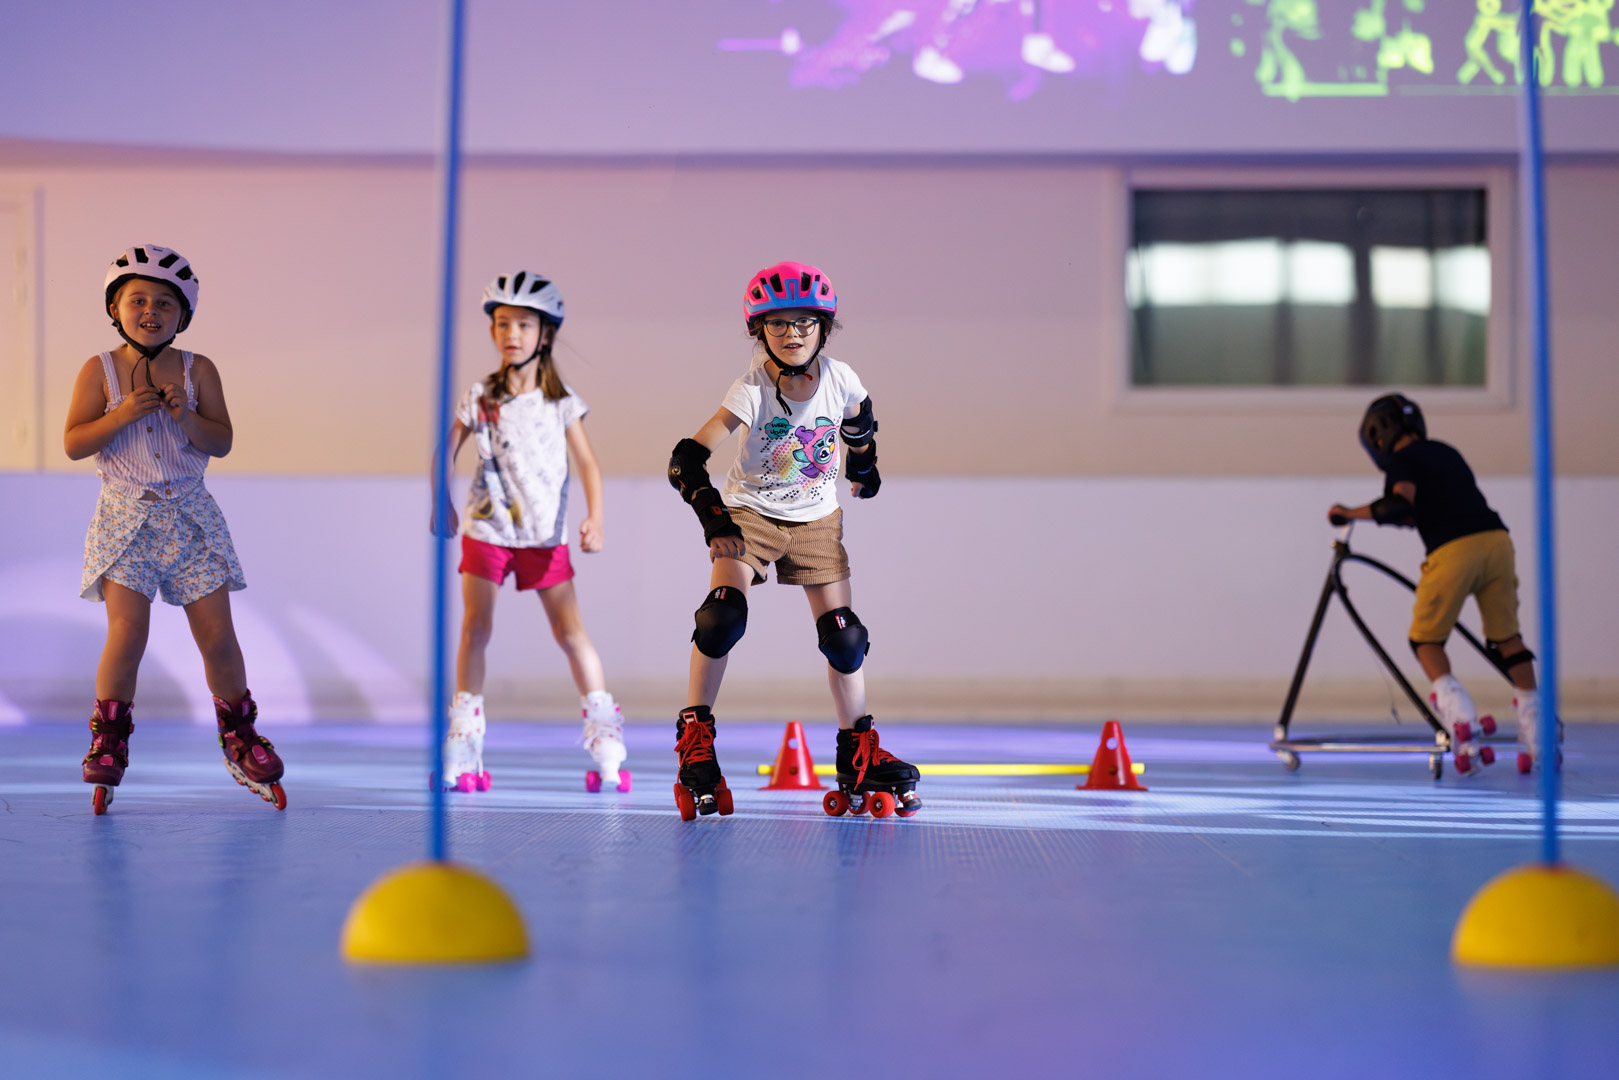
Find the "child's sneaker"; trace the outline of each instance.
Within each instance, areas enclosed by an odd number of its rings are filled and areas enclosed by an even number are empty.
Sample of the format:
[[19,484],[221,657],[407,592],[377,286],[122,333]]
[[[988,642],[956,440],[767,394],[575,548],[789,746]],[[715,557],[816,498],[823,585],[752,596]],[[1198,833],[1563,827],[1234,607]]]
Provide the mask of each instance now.
[[584,698],[582,743],[597,765],[597,769],[586,773],[586,787],[591,793],[599,792],[604,784],[614,786],[621,792],[631,791],[632,776],[630,772],[619,768],[627,755],[622,733],[622,712],[610,693],[603,691],[593,691]]
[[1493,750],[1479,746],[1475,740],[1480,734],[1477,709],[1466,689],[1452,674],[1446,674],[1433,681],[1430,701],[1442,726],[1450,736],[1456,771],[1463,776],[1475,775],[1479,764],[1488,764],[1494,760]]
[[491,776],[483,768],[482,756],[486,724],[483,695],[459,691],[453,697],[449,711],[449,725],[443,748],[444,770],[444,789],[464,792],[485,791],[491,788]]

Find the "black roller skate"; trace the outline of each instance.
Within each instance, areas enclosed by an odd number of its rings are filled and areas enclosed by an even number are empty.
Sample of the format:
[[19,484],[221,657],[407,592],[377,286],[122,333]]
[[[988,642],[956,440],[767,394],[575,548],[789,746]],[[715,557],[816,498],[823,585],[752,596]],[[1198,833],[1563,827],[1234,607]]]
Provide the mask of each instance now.
[[284,765],[269,741],[256,733],[257,707],[249,691],[240,701],[233,704],[214,697],[221,746],[226,767],[236,781],[275,806],[276,810],[285,810],[287,803],[285,793],[279,781],[284,774]]
[[921,774],[916,767],[902,761],[881,747],[870,714],[858,719],[853,728],[839,731],[837,736],[836,775],[838,790],[827,794],[822,801],[828,815],[839,816],[848,813],[859,815],[869,810],[874,818],[883,818],[893,814],[906,819],[916,813],[923,804],[914,789]]
[[714,750],[715,722],[709,707],[695,706],[681,711],[677,720],[677,740],[675,749],[679,760],[678,780],[672,790],[683,821],[691,821],[699,815],[730,815],[734,809],[732,795],[719,768]]
[[103,815],[113,800],[114,790],[120,783],[128,764],[128,740],[133,728],[131,702],[109,699],[97,701],[88,725],[94,736],[89,750],[83,760],[83,782],[96,785],[93,795],[93,808],[96,815]]

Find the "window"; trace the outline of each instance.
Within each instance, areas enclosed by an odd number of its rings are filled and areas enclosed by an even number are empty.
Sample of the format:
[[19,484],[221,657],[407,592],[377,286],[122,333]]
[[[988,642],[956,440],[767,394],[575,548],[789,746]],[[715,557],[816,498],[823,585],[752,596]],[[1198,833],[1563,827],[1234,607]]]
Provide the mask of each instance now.
[[1138,387],[1407,386],[1482,388],[1486,382],[1492,267],[1487,234],[1487,191],[1483,186],[1344,189],[1136,189],[1131,194],[1131,233],[1125,268],[1131,339],[1131,384]]

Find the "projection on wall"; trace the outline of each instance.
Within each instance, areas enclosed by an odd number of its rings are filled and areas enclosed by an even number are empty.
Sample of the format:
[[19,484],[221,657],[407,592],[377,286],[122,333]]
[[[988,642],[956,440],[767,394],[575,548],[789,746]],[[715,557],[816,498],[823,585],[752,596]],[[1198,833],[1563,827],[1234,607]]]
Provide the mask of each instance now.
[[[817,36],[790,25],[771,38],[725,37],[717,42],[721,52],[778,52],[790,62],[786,78],[795,87],[850,87],[874,70],[904,64],[918,80],[945,86],[984,76],[1005,81],[1007,98],[1020,101],[1034,94],[1048,78],[1120,80],[1132,71],[1188,77],[1188,92],[1196,93],[1200,48],[1219,50],[1250,69],[1258,93],[1295,102],[1313,97],[1375,97],[1393,94],[1487,94],[1509,89],[1521,79],[1518,5],[1500,0],[1474,0],[1470,20],[1463,0],[1065,0],[822,0],[837,13],[831,33]],[[1603,47],[1619,47],[1619,32],[1611,26],[1615,0],[1536,0],[1542,84],[1571,93],[1606,90]],[[1444,62],[1455,53],[1465,57],[1459,68]]]

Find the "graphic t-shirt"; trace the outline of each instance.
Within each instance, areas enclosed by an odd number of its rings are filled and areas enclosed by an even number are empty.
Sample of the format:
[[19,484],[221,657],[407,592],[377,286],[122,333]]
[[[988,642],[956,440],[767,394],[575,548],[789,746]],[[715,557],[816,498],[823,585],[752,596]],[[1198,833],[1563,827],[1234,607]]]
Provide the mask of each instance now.
[[720,490],[725,505],[745,507],[771,518],[795,522],[814,521],[837,510],[836,484],[840,471],[838,432],[847,408],[863,401],[868,394],[851,367],[823,354],[819,359],[821,375],[814,397],[801,403],[786,399],[790,412],[784,414],[776,398],[775,384],[764,348],[757,345],[750,370],[732,385],[722,404],[745,424],[738,455]]
[[479,460],[461,526],[462,535],[504,547],[554,547],[566,543],[569,466],[565,429],[588,412],[588,406],[566,386],[567,397],[550,402],[539,389],[513,397],[499,406],[497,417],[483,409],[484,384],[473,384],[455,412],[457,420],[472,432]]
[[1486,501],[1471,470],[1460,453],[1447,444],[1436,440],[1418,439],[1394,454],[1386,476],[1385,494],[1391,494],[1395,483],[1408,482],[1415,486],[1414,523],[1429,554],[1451,540],[1488,531],[1505,529],[1504,523]]

